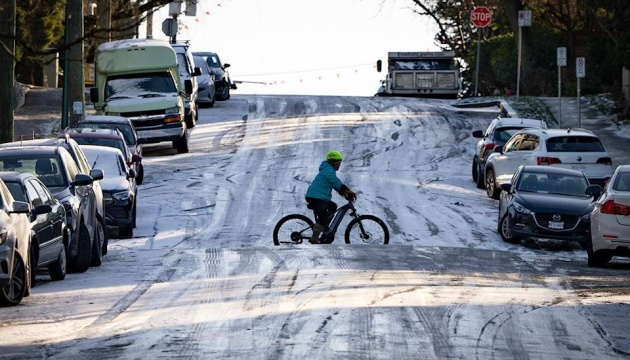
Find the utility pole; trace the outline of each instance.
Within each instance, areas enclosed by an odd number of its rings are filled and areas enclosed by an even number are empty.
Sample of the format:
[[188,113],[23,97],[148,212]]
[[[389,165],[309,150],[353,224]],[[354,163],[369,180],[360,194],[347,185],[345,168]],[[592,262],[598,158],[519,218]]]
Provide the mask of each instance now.
[[68,76],[63,85],[67,84],[67,88],[63,87],[67,95],[67,106],[71,109],[63,109],[64,113],[70,110],[69,120],[69,124],[62,124],[62,127],[68,126],[72,127],[76,125],[80,119],[84,116],[85,109],[84,70],[84,41],[80,40],[84,37],[83,22],[83,0],[67,0],[66,5],[66,44],[73,44],[68,48],[64,71],[64,77]]
[[97,14],[97,28],[101,30],[96,37],[96,46],[109,41],[111,40],[111,0],[97,0],[97,6],[96,10]]
[[[16,0],[3,1],[0,5],[0,39],[11,53],[9,53],[4,48],[0,48],[0,143],[9,142],[13,141],[14,129],[14,108],[15,98],[13,86],[14,82],[15,60],[14,61],[16,26]],[[7,34],[3,37],[1,34]]]

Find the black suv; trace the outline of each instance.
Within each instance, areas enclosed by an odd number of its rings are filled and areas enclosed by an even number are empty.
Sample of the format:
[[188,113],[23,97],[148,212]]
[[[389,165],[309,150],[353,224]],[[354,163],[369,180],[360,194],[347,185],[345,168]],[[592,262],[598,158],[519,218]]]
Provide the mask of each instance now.
[[[0,170],[34,173],[38,178],[63,205],[66,212],[66,223],[69,229],[65,241],[68,245],[68,271],[73,272],[85,272],[92,265],[97,266],[101,264],[102,249],[105,231],[97,217],[97,201],[93,189],[94,180],[90,175],[82,174],[73,158],[62,146],[23,146],[22,147],[4,148],[0,149]],[[94,174],[102,178],[103,174],[101,170],[95,169]]]
[[227,69],[231,65],[228,63],[222,63],[217,53],[213,52],[193,52],[193,55],[203,57],[207,63],[211,72],[215,78],[215,82],[216,100],[222,101],[230,99],[230,91],[237,88],[235,84],[231,80]]

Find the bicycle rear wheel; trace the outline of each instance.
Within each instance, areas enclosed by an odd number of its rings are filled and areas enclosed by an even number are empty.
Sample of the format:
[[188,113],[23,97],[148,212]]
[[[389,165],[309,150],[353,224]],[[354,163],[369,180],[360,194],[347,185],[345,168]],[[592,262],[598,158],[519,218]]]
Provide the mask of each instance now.
[[311,219],[304,215],[298,214],[291,214],[282,218],[275,226],[273,234],[273,241],[275,245],[296,245],[308,240],[312,234],[314,223]]
[[346,228],[345,239],[346,244],[354,243],[357,244],[389,244],[389,232],[385,223],[379,218],[373,215],[362,215],[357,218],[352,219]]

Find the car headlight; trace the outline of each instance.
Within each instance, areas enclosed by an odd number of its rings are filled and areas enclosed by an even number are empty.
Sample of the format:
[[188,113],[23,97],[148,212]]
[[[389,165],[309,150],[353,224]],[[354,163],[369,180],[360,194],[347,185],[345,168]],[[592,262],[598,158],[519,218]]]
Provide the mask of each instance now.
[[112,196],[115,200],[122,201],[126,201],[130,199],[131,195],[130,191],[129,190],[125,190],[123,191],[117,192],[112,194]]
[[532,212],[521,204],[517,202],[513,202],[513,206],[516,211],[523,214],[528,215]]
[[581,216],[580,219],[586,221],[590,221],[591,217],[591,213],[590,212],[586,214]]

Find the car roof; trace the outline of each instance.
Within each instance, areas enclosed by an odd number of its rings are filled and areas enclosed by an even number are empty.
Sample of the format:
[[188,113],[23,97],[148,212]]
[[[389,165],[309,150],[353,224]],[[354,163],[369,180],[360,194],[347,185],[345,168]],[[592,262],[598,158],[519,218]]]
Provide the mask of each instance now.
[[129,119],[121,116],[105,115],[86,115],[83,119],[78,122],[80,123],[85,122],[92,123],[90,122],[99,123],[123,123],[127,124],[131,122],[130,121]]
[[523,172],[533,172],[549,174],[555,174],[572,175],[585,176],[583,173],[577,170],[553,166],[539,165],[523,165]]
[[550,136],[573,135],[593,137],[598,137],[594,133],[589,130],[580,128],[556,129],[550,129],[530,128],[519,130],[519,132],[523,132],[540,133],[545,134]]
[[6,182],[24,182],[24,180],[32,178],[37,178],[35,175],[29,172],[7,171],[0,171],[0,179],[1,179]]
[[64,136],[65,133],[71,137],[86,137],[101,138],[116,139],[120,139],[124,141],[124,137],[121,132],[117,129],[107,128],[68,128],[60,136]]
[[88,153],[99,153],[108,154],[119,155],[124,158],[124,156],[120,149],[116,148],[97,145],[78,145],[81,149],[86,155],[86,157]]
[[55,154],[61,151],[66,151],[63,147],[51,146],[26,145],[25,145],[23,146],[8,147],[2,149],[2,154],[27,153],[41,154],[46,155]]
[[540,119],[527,118],[513,117],[509,117],[507,118],[496,118],[499,122],[498,127],[504,126],[519,125],[524,125],[530,127],[540,128],[542,124],[544,128],[548,127],[545,121]]

